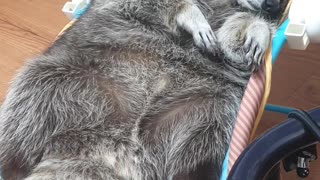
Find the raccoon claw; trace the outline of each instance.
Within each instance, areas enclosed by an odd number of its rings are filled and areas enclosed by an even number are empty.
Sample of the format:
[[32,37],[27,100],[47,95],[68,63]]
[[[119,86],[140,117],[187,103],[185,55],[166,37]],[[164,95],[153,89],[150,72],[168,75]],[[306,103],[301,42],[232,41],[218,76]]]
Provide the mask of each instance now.
[[258,69],[262,63],[264,58],[264,55],[265,51],[258,42],[253,38],[247,38],[243,48],[245,55],[246,60],[248,64],[248,66],[252,66],[252,68],[254,71]]
[[215,54],[217,51],[217,39],[215,35],[212,30],[210,25],[206,18],[198,7],[194,4],[189,4],[184,7],[184,10],[177,14],[177,25],[181,28],[185,30],[193,36],[193,39],[196,46],[207,52]]
[[218,50],[217,46],[216,41],[217,43],[217,39],[215,35],[211,29],[210,25],[209,27],[203,28],[199,28],[199,31],[194,32],[193,34],[193,38],[196,45],[198,47],[210,53],[216,54],[214,53]]

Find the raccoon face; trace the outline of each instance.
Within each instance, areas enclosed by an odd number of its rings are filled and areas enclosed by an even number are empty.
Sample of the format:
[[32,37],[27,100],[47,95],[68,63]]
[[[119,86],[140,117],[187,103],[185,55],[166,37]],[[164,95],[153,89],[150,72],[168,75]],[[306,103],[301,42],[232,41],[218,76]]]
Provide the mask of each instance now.
[[281,9],[281,2],[284,0],[237,0],[237,3],[241,6],[245,8],[247,8],[254,11],[265,11],[265,12],[273,14],[274,13],[278,13]]

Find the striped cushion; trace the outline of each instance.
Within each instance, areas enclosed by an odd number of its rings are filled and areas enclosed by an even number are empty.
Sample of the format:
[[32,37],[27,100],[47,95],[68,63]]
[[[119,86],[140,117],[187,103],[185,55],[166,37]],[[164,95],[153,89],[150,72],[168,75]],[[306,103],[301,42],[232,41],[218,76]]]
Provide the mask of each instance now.
[[242,152],[250,142],[250,139],[254,132],[257,125],[258,125],[268,98],[270,90],[272,65],[271,56],[269,52],[266,58],[265,63],[257,72],[253,74],[250,78],[243,97],[237,117],[234,127],[229,149],[228,172],[230,171],[233,165]]

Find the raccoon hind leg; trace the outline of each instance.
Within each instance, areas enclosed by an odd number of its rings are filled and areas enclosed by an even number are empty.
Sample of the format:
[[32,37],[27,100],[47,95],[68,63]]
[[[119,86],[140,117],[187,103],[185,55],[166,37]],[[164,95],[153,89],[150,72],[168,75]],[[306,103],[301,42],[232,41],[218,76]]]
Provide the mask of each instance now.
[[201,92],[202,90],[195,92],[186,92],[180,91],[178,96],[177,92],[162,98],[156,103],[154,103],[154,107],[141,119],[140,126],[140,137],[148,149],[155,152],[156,159],[160,159],[159,167],[163,166],[164,177],[173,177],[179,174],[188,174],[197,169],[202,164],[209,162],[214,162],[215,166],[210,167],[215,171],[213,176],[218,178],[220,171],[221,165],[226,151],[230,136],[233,123],[236,118],[240,98],[232,94],[238,94],[234,88],[233,91],[222,88],[220,92]]

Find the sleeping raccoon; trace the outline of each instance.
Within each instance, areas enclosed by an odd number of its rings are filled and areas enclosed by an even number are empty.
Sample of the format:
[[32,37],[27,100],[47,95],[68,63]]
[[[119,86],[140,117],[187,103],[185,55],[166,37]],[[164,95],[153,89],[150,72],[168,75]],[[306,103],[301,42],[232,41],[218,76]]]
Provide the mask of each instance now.
[[[246,84],[252,71],[260,65],[271,38],[273,30],[270,19],[281,12],[282,3],[278,0],[96,0],[82,17],[42,54],[27,63],[14,80],[2,105],[0,113],[0,158],[3,176],[8,179],[26,179],[31,180],[66,179],[101,180],[124,179],[138,180],[147,179],[219,179],[222,161],[227,150],[233,125]],[[17,169],[16,178],[9,170],[13,168]]]

